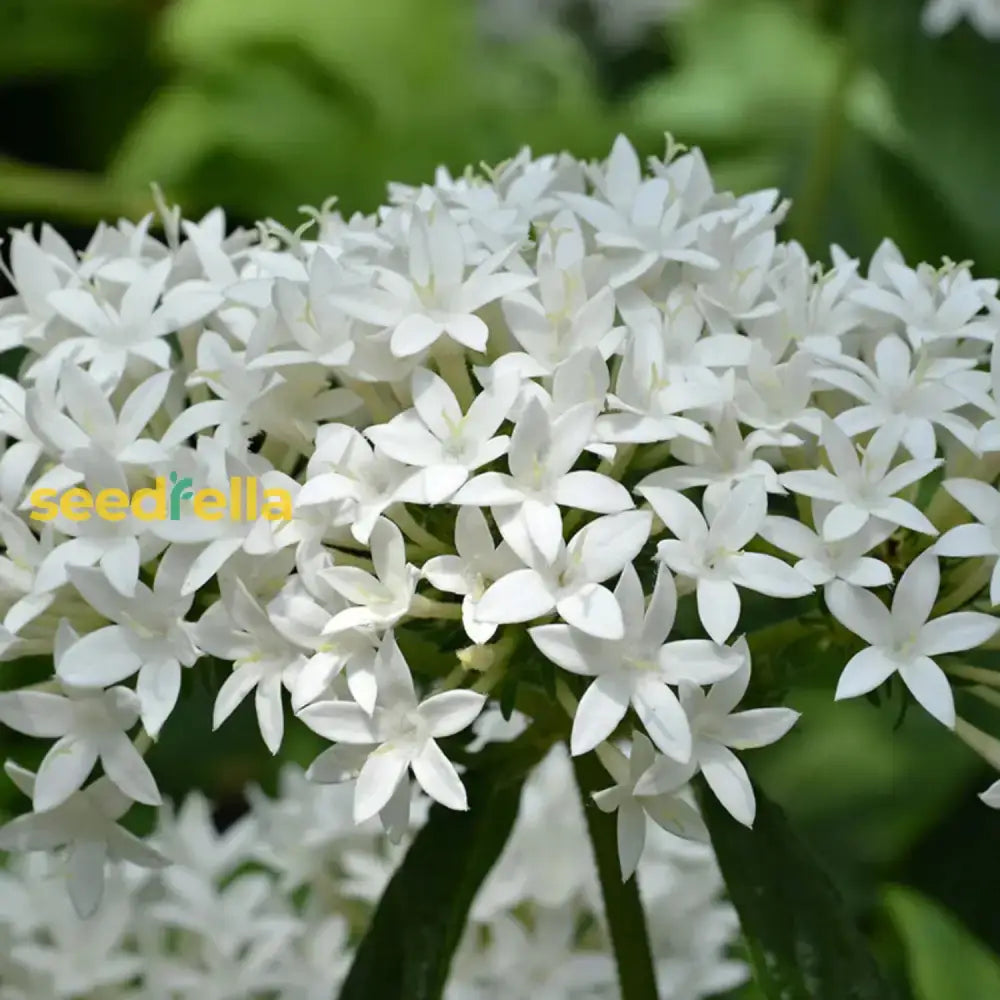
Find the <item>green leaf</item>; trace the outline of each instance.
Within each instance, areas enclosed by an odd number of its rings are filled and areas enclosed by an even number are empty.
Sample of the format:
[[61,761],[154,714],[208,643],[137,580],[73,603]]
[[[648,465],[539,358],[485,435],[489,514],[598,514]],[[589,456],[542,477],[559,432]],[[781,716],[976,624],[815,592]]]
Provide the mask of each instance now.
[[925,181],[935,187],[967,230],[966,239],[939,247],[937,253],[957,257],[973,256],[984,274],[1000,271],[1000,253],[995,236],[1000,228],[1000,201],[995,196],[996,169],[1000,154],[1000,139],[994,124],[1000,117],[1000,88],[996,87],[997,46],[963,24],[941,38],[927,36],[920,23],[924,0],[864,0],[855,4],[857,37],[888,86],[905,136],[905,153]]
[[57,75],[85,74],[99,70],[105,61],[113,57],[123,37],[132,38],[134,31],[150,17],[148,5],[139,0],[6,0],[2,6],[3,30],[0,34],[0,77],[27,79]]
[[914,890],[895,885],[884,892],[885,904],[903,941],[911,983],[915,1000],[960,1000],[1000,996],[1000,959],[975,937],[951,914]]
[[861,932],[853,922],[832,879],[790,825],[781,809],[756,788],[757,817],[752,831],[741,826],[722,807],[714,796],[702,785],[702,809],[726,884],[738,914],[757,983],[767,1000],[892,1000],[897,994],[884,977]]
[[479,888],[503,849],[517,816],[522,786],[529,770],[540,760],[552,742],[533,729],[512,744],[494,745],[478,754],[464,776],[470,810],[457,813],[436,804],[383,894],[340,994],[340,1000],[438,1000],[445,986],[452,956],[462,935],[469,909]]

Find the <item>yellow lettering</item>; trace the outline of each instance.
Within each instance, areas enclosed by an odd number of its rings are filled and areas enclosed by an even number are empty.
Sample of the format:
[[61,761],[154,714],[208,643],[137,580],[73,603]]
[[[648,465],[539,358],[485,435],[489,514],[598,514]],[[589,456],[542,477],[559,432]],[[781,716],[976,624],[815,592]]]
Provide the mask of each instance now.
[[130,503],[129,498],[125,491],[117,488],[109,488],[98,492],[94,499],[94,508],[98,517],[104,520],[115,522],[124,520]]
[[280,489],[265,490],[263,514],[264,518],[269,521],[287,521],[292,519],[292,511],[293,507],[290,494],[286,490]]
[[32,520],[45,521],[52,521],[58,513],[58,505],[55,501],[56,493],[55,489],[41,489],[33,492],[30,496],[30,504],[34,508],[29,516]]
[[89,519],[94,500],[86,489],[75,487],[66,491],[60,499],[60,511],[65,518],[74,522],[81,522]]
[[[156,477],[154,488],[143,488],[138,490],[133,494],[131,502],[131,509],[134,516],[141,521],[165,520],[167,500],[166,483],[164,477]],[[147,498],[151,498],[153,502],[152,508],[144,507],[143,503]]]
[[225,513],[226,499],[222,491],[214,489],[204,489],[195,492],[193,500],[193,514],[199,519],[207,521],[218,521],[222,519]]

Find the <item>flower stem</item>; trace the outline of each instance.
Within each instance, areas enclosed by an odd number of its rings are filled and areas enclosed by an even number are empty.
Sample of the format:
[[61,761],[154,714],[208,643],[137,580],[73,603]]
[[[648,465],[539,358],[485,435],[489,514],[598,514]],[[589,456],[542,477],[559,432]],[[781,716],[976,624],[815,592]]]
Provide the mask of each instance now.
[[392,519],[407,538],[419,547],[426,550],[431,554],[440,554],[450,551],[449,546],[421,526],[402,503],[394,506],[388,516]]
[[592,794],[610,783],[597,757],[590,753],[573,758],[574,771],[592,844],[603,896],[606,917],[617,966],[621,1000],[657,1000],[658,994],[652,955],[636,876],[623,883],[621,878],[617,849],[616,824],[614,815],[602,813],[593,803]]
[[974,598],[989,584],[992,573],[992,566],[983,560],[974,560],[968,568],[966,573],[953,590],[943,595],[935,605],[931,614],[936,616],[952,612],[964,606]]
[[441,377],[448,383],[464,413],[468,409],[476,395],[469,373],[464,350],[448,342],[439,342],[434,355]]

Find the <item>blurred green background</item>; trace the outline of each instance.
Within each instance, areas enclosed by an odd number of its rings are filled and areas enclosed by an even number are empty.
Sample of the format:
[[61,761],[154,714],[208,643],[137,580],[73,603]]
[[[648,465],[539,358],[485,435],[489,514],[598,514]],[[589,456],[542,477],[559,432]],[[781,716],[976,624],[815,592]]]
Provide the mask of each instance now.
[[[538,153],[566,148],[579,156],[602,156],[621,130],[645,153],[662,153],[665,133],[704,149],[721,188],[779,187],[796,201],[785,232],[822,258],[833,241],[863,259],[888,235],[910,259],[973,259],[980,275],[1000,275],[1000,50],[962,26],[943,39],[924,38],[918,23],[923,0],[687,0],[561,0],[0,0],[0,223],[3,228],[50,220],[79,247],[100,218],[141,215],[152,208],[148,185],[154,180],[192,216],[221,203],[235,225],[270,216],[294,224],[298,207],[337,195],[344,212],[375,208],[388,182],[428,180],[437,166],[499,161],[527,143]],[[823,665],[811,649],[785,650],[785,670],[803,677],[790,701],[804,712],[800,727],[778,746],[750,757],[752,773],[789,812],[828,864],[873,941],[918,1000],[985,1000],[1000,996],[999,817],[974,798],[994,777],[971,751],[916,711],[899,721],[898,707],[831,703],[836,664]],[[273,785],[276,766],[260,745],[247,705],[216,739],[210,733],[210,697],[192,689],[154,751],[154,769],[172,796],[200,786],[217,800],[222,816],[238,807],[247,780]],[[299,727],[290,755],[307,762],[316,749]],[[14,807],[4,788],[0,808]]]

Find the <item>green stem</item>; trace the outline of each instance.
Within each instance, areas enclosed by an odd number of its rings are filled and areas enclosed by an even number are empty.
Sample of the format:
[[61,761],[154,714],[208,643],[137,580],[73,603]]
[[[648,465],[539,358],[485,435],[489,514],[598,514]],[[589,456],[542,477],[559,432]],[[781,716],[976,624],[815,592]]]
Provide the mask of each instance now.
[[994,688],[1000,688],[1000,672],[983,668],[957,664],[944,666],[946,673],[959,678]]
[[617,966],[621,1000],[656,1000],[659,996],[645,918],[636,877],[623,882],[621,878],[617,847],[615,815],[602,813],[592,802],[592,794],[609,785],[609,780],[597,757],[591,753],[573,758],[574,771],[592,844],[604,902],[605,912]]
[[432,555],[450,552],[448,545],[443,542],[420,525],[402,503],[394,506],[388,516],[394,521],[404,535],[420,548],[425,550]]
[[958,583],[955,589],[943,595],[933,608],[932,615],[937,616],[954,611],[964,606],[974,598],[989,584],[992,573],[992,566],[982,560],[975,560],[968,570],[966,574]]
[[439,373],[453,391],[462,410],[466,412],[476,396],[475,390],[470,377],[464,350],[451,342],[443,340],[438,342],[433,356],[437,363]]
[[152,198],[145,193],[117,188],[98,175],[56,169],[20,162],[7,157],[0,157],[0,211],[29,215],[56,215],[68,220],[91,224],[102,218],[138,218],[152,209]]

